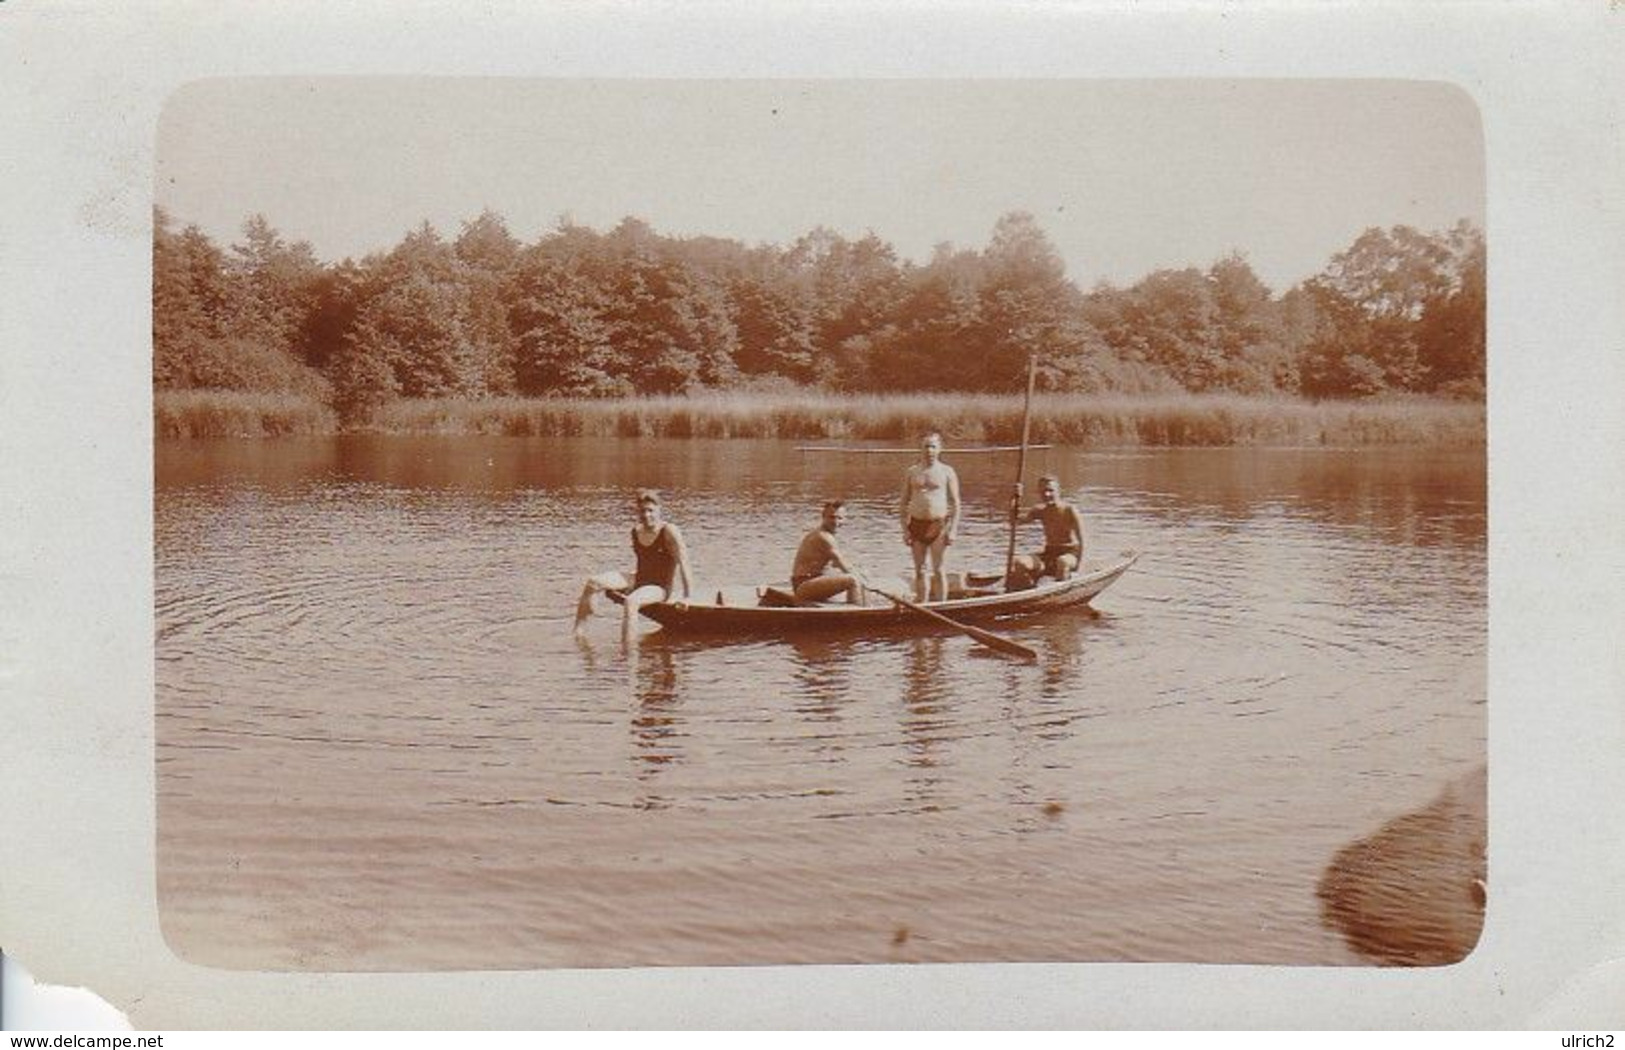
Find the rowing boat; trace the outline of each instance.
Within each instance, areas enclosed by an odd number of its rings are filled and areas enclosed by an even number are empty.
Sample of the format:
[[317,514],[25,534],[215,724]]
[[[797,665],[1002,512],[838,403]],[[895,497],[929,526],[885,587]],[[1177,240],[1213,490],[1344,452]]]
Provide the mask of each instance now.
[[[762,597],[785,593],[774,587],[719,590],[712,602],[662,602],[641,606],[640,613],[672,632],[781,638],[823,631],[879,633],[898,628],[933,625],[933,617],[872,594],[870,606],[853,606],[842,601],[812,604],[761,604]],[[959,622],[979,623],[1044,616],[1084,606],[1124,574],[1139,556],[1134,552],[1124,552],[1106,561],[1088,563],[1070,578],[1010,592],[1002,590],[1003,576],[964,576],[947,600],[924,603],[923,607]],[[618,602],[623,596],[611,590],[607,596]]]

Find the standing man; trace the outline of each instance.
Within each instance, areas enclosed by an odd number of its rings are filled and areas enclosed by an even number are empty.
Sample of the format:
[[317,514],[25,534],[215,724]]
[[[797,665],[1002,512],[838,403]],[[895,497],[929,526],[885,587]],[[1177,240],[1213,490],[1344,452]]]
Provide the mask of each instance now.
[[1083,525],[1080,513],[1073,504],[1061,499],[1059,481],[1055,476],[1047,475],[1040,479],[1041,504],[1024,512],[1020,520],[1027,522],[1039,521],[1044,529],[1045,545],[1041,553],[1019,555],[1015,560],[1016,573],[1022,586],[1031,586],[1044,574],[1057,581],[1068,579],[1081,563],[1083,551]]
[[841,500],[830,500],[823,505],[820,525],[806,533],[799,545],[792,568],[791,583],[796,599],[801,602],[817,602],[824,601],[844,592],[848,603],[859,606],[866,604],[865,592],[862,584],[838,547],[835,535],[846,519],[845,503]]
[[592,612],[592,599],[595,594],[611,590],[623,592],[623,638],[629,642],[633,639],[636,619],[642,606],[676,598],[676,585],[680,581],[682,598],[686,600],[692,592],[692,576],[685,544],[677,526],[663,520],[659,494],[651,490],[641,490],[637,497],[637,523],[631,528],[631,542],[636,562],[635,572],[630,581],[624,573],[611,572],[592,577],[587,581],[578,603],[575,625],[578,632]]
[[[904,480],[900,512],[904,541],[910,548],[914,563],[916,601],[941,600],[947,596],[947,584],[944,564],[946,549],[953,541],[961,510],[959,480],[955,469],[941,461],[942,439],[938,432],[926,434],[921,444],[921,460],[908,468]],[[928,555],[931,563],[930,587],[927,591],[924,567]]]

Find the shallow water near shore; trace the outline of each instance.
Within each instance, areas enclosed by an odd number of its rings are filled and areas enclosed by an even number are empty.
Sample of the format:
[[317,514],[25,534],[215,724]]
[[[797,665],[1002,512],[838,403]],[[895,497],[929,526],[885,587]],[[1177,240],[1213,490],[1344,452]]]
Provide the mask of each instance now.
[[[1093,554],[1138,548],[1141,560],[1085,613],[997,628],[1040,652],[1037,666],[1007,661],[954,634],[717,643],[647,633],[628,651],[608,615],[575,640],[569,622],[583,575],[629,565],[630,490],[656,484],[689,542],[700,588],[784,579],[795,542],[828,495],[849,499],[848,548],[875,573],[893,575],[907,563],[893,517],[904,457],[799,454],[788,442],[352,436],[159,444],[156,495],[158,870],[163,931],[178,954],[199,964],[256,969],[369,970],[940,961],[1174,961],[1367,964],[1323,915],[1316,888],[1337,852],[1483,764],[1485,747],[1485,461],[1479,450],[1043,450],[1028,473],[1054,472],[1084,513]],[[953,555],[962,569],[1000,565],[1012,456],[959,456],[968,516]]]

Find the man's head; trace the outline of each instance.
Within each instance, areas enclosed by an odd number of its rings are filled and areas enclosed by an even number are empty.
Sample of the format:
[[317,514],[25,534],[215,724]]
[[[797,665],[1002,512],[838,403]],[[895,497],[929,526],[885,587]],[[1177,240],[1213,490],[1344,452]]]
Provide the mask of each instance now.
[[834,533],[847,518],[844,500],[831,500],[824,503],[822,509],[822,524],[824,529]]
[[1045,475],[1039,479],[1039,491],[1041,499],[1047,504],[1053,505],[1059,502],[1060,496],[1060,487],[1058,479],[1052,475]]
[[646,522],[658,520],[661,513],[661,503],[659,493],[651,489],[639,490],[637,497],[637,507],[640,520]]
[[934,463],[940,455],[943,443],[940,433],[933,431],[923,437],[921,443],[921,451],[927,461]]

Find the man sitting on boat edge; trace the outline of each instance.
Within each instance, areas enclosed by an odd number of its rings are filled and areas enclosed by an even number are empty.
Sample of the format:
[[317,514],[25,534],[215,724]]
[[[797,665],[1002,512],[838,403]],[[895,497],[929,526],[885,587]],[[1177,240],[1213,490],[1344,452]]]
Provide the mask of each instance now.
[[575,623],[577,632],[592,613],[594,596],[605,591],[623,591],[623,637],[631,641],[639,610],[644,605],[667,601],[676,597],[675,584],[680,580],[683,600],[692,592],[692,575],[687,552],[681,533],[674,524],[663,521],[659,494],[652,490],[640,490],[637,499],[638,520],[631,530],[631,541],[636,563],[635,574],[630,581],[623,572],[609,572],[592,577],[587,582],[578,601]]
[[823,504],[820,525],[805,534],[798,547],[792,567],[791,584],[797,602],[822,602],[845,592],[849,604],[861,606],[867,604],[865,589],[838,547],[835,535],[846,518],[844,500],[830,500]]
[[1074,505],[1060,498],[1060,482],[1054,475],[1046,475],[1040,479],[1041,504],[1024,512],[1019,519],[1024,522],[1039,521],[1044,528],[1045,546],[1040,553],[1018,555],[1015,559],[1010,589],[1015,590],[1034,586],[1042,576],[1048,576],[1056,581],[1068,580],[1081,564],[1084,539],[1081,515]]

